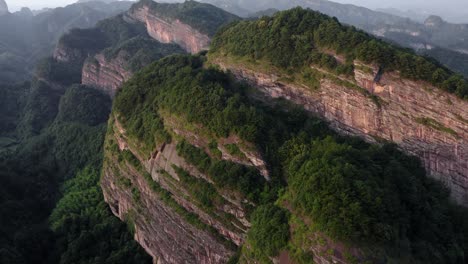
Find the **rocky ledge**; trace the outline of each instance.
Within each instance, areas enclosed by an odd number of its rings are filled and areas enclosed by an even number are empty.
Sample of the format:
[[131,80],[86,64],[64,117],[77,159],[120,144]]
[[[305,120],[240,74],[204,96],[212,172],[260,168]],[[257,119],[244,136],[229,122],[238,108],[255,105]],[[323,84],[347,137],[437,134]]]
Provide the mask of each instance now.
[[397,72],[380,74],[377,67],[355,62],[355,77],[351,80],[336,76],[329,78],[323,78],[320,82],[320,89],[315,89],[295,83],[281,81],[279,74],[265,73],[238,64],[223,62],[223,58],[219,58],[214,61],[223,69],[231,71],[237,79],[246,81],[258,89],[261,93],[264,100],[272,98],[284,98],[302,106],[307,110],[327,120],[334,129],[343,133],[362,137],[370,142],[388,141],[397,143],[400,148],[409,154],[418,156],[431,176],[440,180],[450,188],[453,198],[460,204],[468,206],[468,102],[462,100],[451,94],[442,91],[424,82],[413,81],[401,78]]

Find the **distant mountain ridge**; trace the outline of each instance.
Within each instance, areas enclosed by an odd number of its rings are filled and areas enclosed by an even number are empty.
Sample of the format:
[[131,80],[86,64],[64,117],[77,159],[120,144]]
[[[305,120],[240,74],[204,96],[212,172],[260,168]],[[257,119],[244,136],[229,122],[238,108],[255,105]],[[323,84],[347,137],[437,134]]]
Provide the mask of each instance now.
[[6,4],[5,0],[0,0],[0,15],[2,15],[9,12],[7,2]]
[[417,22],[405,17],[374,10],[349,4],[342,4],[324,0],[275,0],[271,1],[267,0],[250,1],[238,0],[202,0],[202,2],[210,3],[231,12],[244,17],[253,16],[259,16],[255,13],[270,9],[286,10],[298,6],[311,9],[339,19],[343,23],[351,25],[387,40],[390,40],[405,47],[411,48],[425,55],[432,56],[454,70],[468,77],[468,69],[463,61],[468,61],[468,42],[463,40],[468,39],[468,25],[460,24],[452,24],[444,21],[436,16],[432,16],[427,19],[425,23]]
[[60,36],[67,32],[73,28],[88,28],[94,26],[98,21],[115,15],[128,9],[133,2],[125,1],[120,1],[108,4],[98,1],[74,4],[64,7],[47,10],[36,15],[26,8],[14,13],[6,13],[0,16],[0,82],[16,82],[29,79],[33,69],[38,60],[51,54]]

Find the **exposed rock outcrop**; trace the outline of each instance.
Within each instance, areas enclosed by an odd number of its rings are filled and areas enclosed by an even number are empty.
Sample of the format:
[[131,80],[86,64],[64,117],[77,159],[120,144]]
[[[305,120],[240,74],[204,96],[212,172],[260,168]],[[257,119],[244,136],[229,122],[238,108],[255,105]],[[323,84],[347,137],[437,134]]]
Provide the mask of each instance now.
[[97,54],[94,58],[89,60],[84,64],[82,76],[82,84],[85,85],[98,88],[113,97],[120,86],[134,74],[125,68],[126,62],[122,56],[120,56],[108,62],[103,54]]
[[160,17],[152,13],[151,8],[144,4],[143,6],[133,9],[128,12],[128,16],[132,19],[139,21],[145,24],[149,35],[155,39],[163,43],[175,43],[181,46],[188,52],[193,53],[197,53],[203,50],[207,50],[211,40],[209,36],[200,32],[192,27],[184,23],[177,19],[166,18]]
[[[199,171],[177,154],[176,147],[177,141],[169,144],[160,145],[151,157],[144,157],[126,135],[125,129],[116,119],[112,118],[110,130],[107,136],[106,157],[101,184],[106,201],[116,216],[132,225],[135,229],[135,238],[154,259],[156,263],[226,263],[234,253],[233,248],[229,244],[241,245],[245,239],[245,235],[250,225],[245,207],[245,201],[234,193],[217,189],[218,196],[215,208],[208,210],[198,204],[197,199],[184,184],[176,170],[180,168],[187,172],[190,176],[212,185],[210,178]],[[131,151],[140,163],[142,167],[136,167],[129,162],[119,156],[122,151]],[[195,224],[187,219],[187,214],[192,219],[197,218],[202,224]],[[181,137],[186,137],[187,133],[173,129]],[[159,192],[154,188],[161,188]],[[187,137],[189,141],[194,141]],[[114,144],[114,148],[109,146]]]
[[443,182],[451,189],[453,198],[463,205],[468,205],[468,103],[425,82],[418,82],[402,79],[398,73],[385,73],[377,78],[378,68],[356,62],[355,83],[361,88],[347,87],[341,83],[326,78],[321,80],[321,89],[315,90],[303,85],[281,82],[276,74],[264,73],[241,66],[225,63],[220,60],[216,62],[223,68],[230,70],[238,79],[245,80],[262,92],[264,99],[273,98],[285,98],[326,119],[333,128],[344,133],[359,136],[371,142],[382,140],[388,140],[397,144],[408,153],[420,157],[429,174]]

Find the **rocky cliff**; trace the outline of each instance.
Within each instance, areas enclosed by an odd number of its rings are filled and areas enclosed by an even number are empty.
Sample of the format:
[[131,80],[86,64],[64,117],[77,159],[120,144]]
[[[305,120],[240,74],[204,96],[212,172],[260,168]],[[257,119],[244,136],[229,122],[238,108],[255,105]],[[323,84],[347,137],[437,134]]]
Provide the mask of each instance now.
[[[154,259],[158,263],[226,263],[234,253],[235,248],[244,242],[246,232],[250,226],[247,209],[250,205],[236,193],[213,187],[210,177],[202,173],[193,165],[180,156],[176,148],[177,144],[184,140],[202,149],[208,148],[209,139],[185,128],[169,114],[164,121],[166,127],[171,129],[178,139],[169,144],[158,145],[151,156],[145,156],[132,138],[128,136],[123,125],[113,116],[107,137],[105,165],[101,183],[106,201],[110,206],[114,214],[131,225],[135,230],[135,238]],[[246,158],[240,159],[228,153],[222,144],[240,142],[239,138],[231,137],[219,140],[219,150],[225,160],[256,167],[268,177],[265,163],[259,154],[253,151],[243,150]],[[214,207],[203,205],[200,201],[200,193],[194,192],[194,185],[214,190],[212,195]],[[186,182],[193,182],[189,186]]]
[[146,36],[142,37],[136,37],[118,44],[103,51],[93,57],[88,59],[84,64],[82,72],[82,84],[97,88],[103,91],[113,97],[118,89],[126,81],[137,71],[145,66],[166,56],[173,54],[186,53],[182,48],[175,44],[163,44]]
[[106,61],[104,54],[97,54],[94,58],[89,60],[85,63],[83,67],[82,80],[82,85],[87,85],[93,87],[97,87],[101,90],[113,97],[120,86],[134,74],[128,70],[123,67],[126,65],[125,60],[121,57],[119,57],[110,61]]
[[124,14],[99,22],[96,27],[89,29],[75,29],[61,38],[54,52],[54,58],[58,61],[78,65],[83,65],[82,74],[82,84],[97,88],[112,96],[124,81],[128,80],[134,73],[145,66],[170,54],[191,52],[195,53],[208,49],[213,34],[220,26],[238,18],[212,5],[202,4],[192,1],[181,4],[159,4],[152,1],[140,1]]
[[167,19],[154,15],[151,11],[150,7],[144,6],[134,10],[128,15],[133,18],[146,24],[149,35],[155,39],[163,43],[175,43],[181,46],[188,52],[193,53],[197,53],[203,50],[207,50],[209,48],[210,40],[209,36],[201,33],[197,30],[179,20]]
[[320,88],[315,90],[305,85],[283,81],[285,76],[274,72],[263,72],[257,68],[251,68],[244,65],[226,62],[221,58],[217,58],[214,62],[226,70],[230,70],[239,80],[246,80],[260,91],[266,101],[272,98],[284,98],[304,107],[305,109],[326,119],[334,129],[343,133],[362,137],[371,142],[387,141],[394,142],[409,154],[420,157],[429,173],[446,184],[452,191],[453,198],[463,205],[468,205],[468,111],[468,103],[462,99],[433,87],[429,83],[412,81],[401,78],[398,73],[385,73],[380,76],[377,67],[355,61],[355,79],[341,79],[335,76],[321,79]]
[[214,6],[207,4],[203,4],[193,1],[189,1],[179,4],[161,4],[151,1],[144,0],[133,6],[129,11],[127,15],[128,19],[139,21],[145,24],[149,35],[155,39],[163,43],[175,43],[184,48],[187,52],[196,53],[209,48],[211,38],[220,27],[239,18]]

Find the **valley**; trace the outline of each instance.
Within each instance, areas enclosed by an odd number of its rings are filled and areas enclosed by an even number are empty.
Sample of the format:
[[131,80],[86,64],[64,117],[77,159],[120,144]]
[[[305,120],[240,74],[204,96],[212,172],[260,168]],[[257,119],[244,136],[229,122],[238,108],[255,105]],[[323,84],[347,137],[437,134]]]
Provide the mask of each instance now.
[[[445,33],[464,30],[430,17],[424,26],[402,24],[399,17],[385,14],[377,18],[372,10],[322,1],[259,1],[246,8],[244,3],[217,1],[166,3],[142,0],[136,3],[81,1],[65,8],[74,22],[57,24],[61,28],[51,29],[40,46],[20,48],[36,54],[34,58],[19,51],[18,71],[0,71],[0,208],[1,220],[0,263],[310,263],[465,263],[468,250],[468,82],[453,65],[394,44],[387,38],[410,47],[415,43],[405,35],[390,37],[401,28],[422,30],[416,36],[422,38],[427,27],[441,27]],[[438,47],[441,58],[448,52],[459,59],[461,46],[442,41],[435,31],[423,40]],[[54,9],[43,14],[50,28],[56,14],[64,11]],[[13,44],[1,41],[0,52],[11,52]],[[6,13],[1,19],[19,19],[20,13]],[[241,18],[258,11],[258,18]],[[301,8],[296,5],[315,8],[323,13]],[[346,24],[358,25],[373,35]],[[361,22],[359,13],[371,19]],[[27,18],[37,22],[38,15]]]

